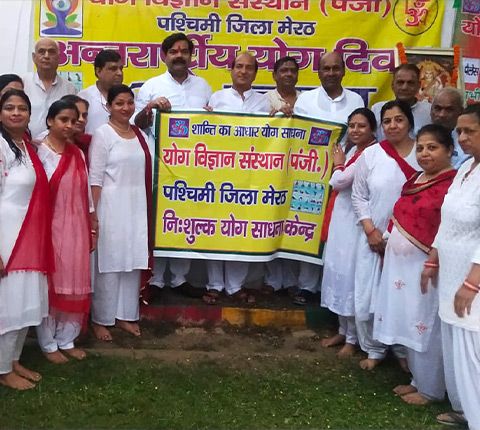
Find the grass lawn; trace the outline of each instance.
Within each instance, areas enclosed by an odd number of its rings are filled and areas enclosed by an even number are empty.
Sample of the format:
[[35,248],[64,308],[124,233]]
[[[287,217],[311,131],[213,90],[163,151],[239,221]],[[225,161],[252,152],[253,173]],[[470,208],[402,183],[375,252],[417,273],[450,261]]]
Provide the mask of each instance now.
[[436,414],[448,409],[447,403],[423,407],[414,407],[406,405],[392,394],[391,389],[399,383],[407,383],[408,379],[391,360],[372,372],[360,371],[356,360],[339,362],[334,356],[303,357],[300,350],[297,357],[283,358],[239,355],[236,360],[225,359],[216,361],[205,358],[178,364],[154,359],[135,359],[91,354],[86,361],[57,366],[47,363],[35,347],[29,346],[24,351],[25,365],[41,372],[44,378],[37,388],[28,392],[14,392],[0,386],[0,428],[73,429],[88,428],[143,429],[151,428],[186,429],[216,428],[223,429],[279,428],[380,429],[441,429],[434,419]]

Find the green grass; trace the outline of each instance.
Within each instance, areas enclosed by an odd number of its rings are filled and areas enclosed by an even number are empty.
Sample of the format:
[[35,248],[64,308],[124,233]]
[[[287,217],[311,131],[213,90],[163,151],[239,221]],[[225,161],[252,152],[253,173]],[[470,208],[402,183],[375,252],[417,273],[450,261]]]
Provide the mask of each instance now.
[[181,364],[164,363],[150,359],[139,360],[91,355],[86,361],[57,366],[47,363],[34,348],[28,347],[23,355],[27,357],[25,364],[42,372],[44,379],[35,390],[17,393],[0,386],[0,428],[35,428],[39,429],[80,428],[148,429],[153,428],[183,429],[220,428],[236,429],[255,428],[408,429],[423,429],[440,428],[434,421],[435,415],[447,408],[447,404],[424,407],[407,406],[391,393],[392,386],[408,381],[393,363],[387,363],[370,373],[359,370],[356,361],[341,363],[331,359],[313,360],[300,358],[280,361],[273,358],[254,358],[238,360],[230,366],[224,359],[221,363],[210,361]]

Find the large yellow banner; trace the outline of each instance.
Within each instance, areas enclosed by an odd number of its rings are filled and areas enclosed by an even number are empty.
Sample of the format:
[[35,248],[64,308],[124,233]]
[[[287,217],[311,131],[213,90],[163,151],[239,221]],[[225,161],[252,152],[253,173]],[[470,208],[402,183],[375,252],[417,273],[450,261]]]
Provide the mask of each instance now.
[[327,199],[332,160],[331,154],[332,146],[345,132],[345,125],[310,120],[302,117],[287,118],[262,115],[247,115],[177,112],[159,115],[159,126],[156,152],[155,179],[154,184],[156,216],[155,255],[252,261],[268,261],[274,256],[296,259],[320,263],[320,235]]
[[206,79],[215,90],[230,82],[229,66],[238,52],[249,49],[256,57],[260,66],[255,85],[260,89],[268,89],[274,86],[271,75],[274,63],[278,58],[288,55],[295,57],[300,65],[299,88],[304,89],[318,86],[317,70],[320,56],[327,51],[335,50],[343,54],[347,70],[344,85],[360,93],[369,105],[377,101],[392,98],[389,75],[395,65],[395,45],[400,42],[409,47],[439,47],[445,4],[444,0],[66,0],[60,1],[40,0],[35,15],[35,37],[52,36],[59,41],[62,69],[79,88],[94,84],[95,77],[92,63],[97,53],[105,47],[119,50],[125,62],[125,82],[137,88],[144,81],[165,71],[160,48],[162,39],[173,32],[185,32],[194,41],[195,49],[191,70]]

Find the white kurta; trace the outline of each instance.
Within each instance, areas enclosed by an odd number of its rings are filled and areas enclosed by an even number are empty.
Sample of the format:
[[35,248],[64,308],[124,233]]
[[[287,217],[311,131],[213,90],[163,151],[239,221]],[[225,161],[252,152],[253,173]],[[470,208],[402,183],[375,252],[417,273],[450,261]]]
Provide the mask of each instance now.
[[430,285],[427,294],[422,294],[420,288],[420,277],[427,255],[401,234],[397,228],[393,226],[386,248],[383,267],[375,310],[375,317],[373,337],[388,345],[400,344],[419,352],[427,351],[438,310],[438,291]]
[[100,273],[113,272],[129,272],[136,269],[148,269],[148,233],[147,206],[145,188],[145,156],[137,137],[130,139],[125,139],[119,136],[110,125],[106,124],[99,127],[95,132],[90,146],[89,155],[90,162],[89,173],[90,185],[102,187],[101,195],[97,208],[97,216],[99,220],[99,233],[97,245],[98,259],[98,268]]
[[[386,154],[378,143],[365,150],[358,160],[352,190],[352,206],[359,222],[365,219],[371,219],[376,228],[383,233],[387,228],[395,203],[399,197],[406,178],[395,160]],[[362,233],[358,241],[355,274],[355,314],[358,321],[367,321],[374,310],[375,302],[381,271],[381,257],[370,249],[366,235]],[[421,170],[417,163],[414,146],[405,161],[415,169]]]
[[107,107],[107,102],[105,98],[99,90],[96,84],[94,84],[79,92],[78,96],[88,101],[89,102],[88,115],[88,121],[86,127],[86,133],[93,134],[97,128],[104,124],[108,123],[110,114]]
[[[335,202],[330,225],[328,239],[325,250],[325,254],[321,296],[321,306],[326,307],[336,314],[343,316],[354,316],[354,280],[357,244],[359,237],[362,233],[353,210],[351,199],[352,186],[356,165],[355,161],[343,171],[336,170],[331,177],[330,184],[338,193]],[[357,148],[352,148],[347,157],[347,161],[352,157]]]
[[[25,217],[36,180],[36,175],[28,155],[21,164],[15,161],[15,157],[8,144],[4,139],[0,137],[0,255],[5,266],[9,259]],[[48,315],[48,294],[47,279],[45,275],[38,272],[12,272],[7,276],[0,278],[0,335],[21,328],[40,324],[42,318]]]
[[438,250],[440,266],[439,275],[439,294],[440,318],[445,322],[464,329],[480,332],[480,297],[475,297],[470,314],[460,318],[454,312],[454,298],[457,291],[460,287],[471,269],[472,263],[480,264],[480,166],[476,167],[462,183],[474,160],[470,159],[465,162],[458,172],[444,200],[441,213],[441,223],[433,245]]

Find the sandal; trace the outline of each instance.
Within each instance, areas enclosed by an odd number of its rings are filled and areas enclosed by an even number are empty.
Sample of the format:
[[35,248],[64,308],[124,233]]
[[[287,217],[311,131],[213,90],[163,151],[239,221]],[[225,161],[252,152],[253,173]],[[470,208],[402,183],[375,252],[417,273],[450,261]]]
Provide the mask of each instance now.
[[220,298],[220,292],[215,290],[210,290],[206,292],[202,297],[203,302],[209,305],[216,305]]
[[247,304],[254,304],[255,302],[255,296],[254,296],[243,289],[242,289],[231,295],[229,296],[233,299],[238,302],[244,303]]
[[468,425],[468,423],[463,413],[455,412],[456,411],[451,411],[449,412],[443,413],[436,416],[436,419],[439,424],[451,426],[464,426],[464,427]]
[[265,283],[260,289],[260,293],[265,296],[271,296],[275,293],[275,289],[270,285],[266,285]]
[[293,303],[300,306],[304,306],[308,303],[314,299],[315,294],[307,290],[300,290],[293,298]]

